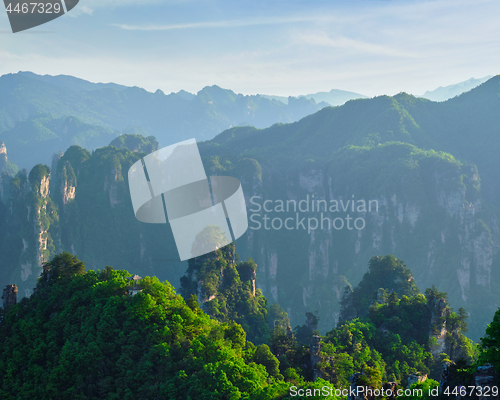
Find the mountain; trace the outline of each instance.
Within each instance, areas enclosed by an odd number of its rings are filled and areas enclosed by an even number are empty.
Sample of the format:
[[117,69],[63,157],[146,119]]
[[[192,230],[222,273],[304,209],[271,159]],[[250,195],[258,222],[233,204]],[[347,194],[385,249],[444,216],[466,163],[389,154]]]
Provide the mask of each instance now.
[[55,76],[47,75],[40,75],[27,71],[20,71],[17,75],[31,79],[33,79],[53,85],[58,86],[76,91],[81,91],[81,92],[105,89],[123,90],[128,88],[125,86],[113,83],[94,83],[68,75],[59,75]]
[[[279,363],[266,345],[255,346],[247,341],[243,329],[233,322],[221,323],[211,319],[193,301],[185,302],[168,282],[161,283],[156,277],[146,277],[133,280],[130,273],[107,266],[97,271],[85,271],[85,264],[68,253],[61,253],[44,266],[44,270],[32,296],[10,306],[0,324],[0,394],[3,399],[66,399],[70,398],[199,399],[284,399],[293,383],[285,382],[277,367]],[[304,387],[318,387],[319,383],[307,383]]]
[[213,252],[189,260],[187,273],[181,279],[181,293],[186,300],[194,296],[202,307],[211,317],[223,322],[233,321],[241,325],[246,332],[248,340],[255,344],[269,343],[270,333],[267,318],[267,299],[263,296],[261,291],[255,288],[256,274],[256,265],[251,258],[244,262],[235,262],[236,255],[235,250],[235,245],[232,243]]
[[367,98],[368,96],[352,92],[335,89],[333,89],[328,92],[319,92],[314,94],[310,94],[303,96],[298,97],[304,97],[308,99],[314,99],[318,103],[325,102],[332,106],[339,106],[345,104],[347,101],[356,99]]
[[[234,269],[234,244],[192,261],[189,266],[206,275],[194,277],[193,283],[227,291],[228,297],[215,295],[200,304],[194,294],[183,300],[169,282],[160,282],[157,277],[144,277],[108,266],[95,270],[87,270],[84,262],[67,252],[62,252],[46,262],[31,295],[17,302],[18,286],[9,284],[3,291],[3,306],[0,310],[0,393],[2,399],[130,398],[139,399],[229,399],[282,400],[296,397],[318,399],[333,397],[334,388],[356,389],[356,385],[364,386],[364,390],[401,389],[407,383],[414,389],[449,389],[475,379],[474,367],[469,366],[477,350],[463,334],[467,329],[467,312],[462,308],[455,314],[446,300],[446,295],[433,287],[421,294],[412,281],[411,271],[393,256],[371,258],[368,272],[358,286],[344,297],[343,306],[353,304],[362,297],[358,311],[366,316],[345,322],[322,337],[314,330],[318,320],[312,313],[307,313],[306,325],[283,329],[281,322],[287,322],[286,314],[281,309],[282,320],[273,319],[277,314],[266,315],[266,300],[252,285],[255,264],[242,263]],[[231,309],[231,315],[241,319],[258,317],[248,311],[238,316],[242,303],[252,307],[257,297],[262,312],[254,323],[271,322],[274,327],[269,345],[255,345],[247,339],[246,331],[256,327],[240,325],[233,320],[221,321],[204,311],[218,306],[222,312]],[[498,363],[492,350],[497,343],[496,317],[488,329],[488,341],[480,349],[484,361]],[[46,170],[35,168],[42,174],[33,179],[44,178]],[[221,280],[207,279],[213,271]],[[229,286],[240,286],[231,294]],[[494,383],[493,375],[488,382]]]
[[[363,98],[367,98],[367,96],[360,94],[352,92],[335,89],[330,90],[332,91],[326,92],[319,92],[314,94],[302,95],[293,98],[303,98],[310,99],[314,100],[317,104],[324,102],[331,106],[339,106],[345,103],[350,100]],[[261,95],[261,96],[271,100],[277,100],[282,102],[288,105],[290,97],[266,95]]]
[[[442,104],[404,94],[349,101],[343,106],[325,108],[294,123],[274,125],[268,128],[238,127],[224,131],[213,139],[198,143],[207,174],[236,176],[241,182],[247,203],[249,230],[235,243],[243,260],[252,257],[257,265],[256,285],[270,301],[281,305],[294,325],[303,318],[304,313],[318,310],[319,330],[324,332],[335,325],[341,313],[341,302],[345,286],[357,286],[367,269],[367,259],[390,253],[410,264],[418,287],[436,286],[448,293],[450,302],[470,312],[470,337],[478,340],[499,304],[495,289],[500,282],[499,186],[498,181],[500,143],[497,120],[500,107],[500,75],[470,91]],[[125,136],[113,145],[90,152],[75,145],[54,159],[50,169],[40,164],[29,172],[0,176],[2,200],[0,204],[0,284],[17,283],[22,294],[30,294],[45,261],[64,249],[77,255],[92,269],[104,265],[118,265],[143,275],[155,275],[178,286],[189,265],[180,262],[169,225],[141,224],[134,218],[127,181],[127,168],[144,155],[138,145],[154,146],[154,141],[145,139],[128,141]],[[231,102],[231,96],[223,90],[213,90],[210,102]]]
[[[381,254],[395,254],[411,263],[418,285],[429,287],[433,284],[448,292],[451,300],[459,306],[465,306],[471,313],[471,337],[478,339],[499,304],[494,294],[500,281],[499,203],[500,189],[498,181],[500,143],[497,120],[500,107],[500,76],[496,76],[474,89],[446,102],[438,103],[404,94],[351,101],[340,107],[324,109],[293,124],[273,126],[263,130],[252,128],[234,128],[198,145],[211,174],[233,175],[242,181],[249,211],[250,229],[237,243],[242,256],[253,256],[258,266],[259,286],[267,297],[281,304],[293,320],[308,310],[319,310],[321,330],[326,328],[323,322],[337,319],[340,312],[339,304],[345,283],[357,284],[366,269],[365,260]],[[321,212],[329,219],[321,229]],[[293,211],[301,200],[305,211]],[[356,218],[360,218],[359,230],[353,227]],[[330,227],[335,218],[340,229]],[[312,218],[309,230],[307,218]],[[288,227],[282,225],[290,218]]]
[[40,114],[19,122],[13,128],[2,131],[0,136],[5,143],[11,159],[24,168],[30,169],[36,164],[49,162],[53,154],[63,152],[72,145],[78,145],[92,150],[106,145],[121,133],[102,126],[88,124],[76,117],[65,117],[55,118],[49,114]]
[[472,89],[478,86],[493,77],[491,75],[483,78],[477,79],[471,78],[468,80],[455,84],[443,87],[440,87],[434,90],[430,91],[426,91],[423,95],[419,96],[434,101],[440,102],[445,101],[459,95]]
[[[94,129],[125,132],[132,127],[139,127],[148,135],[154,135],[161,147],[194,137],[200,140],[210,139],[228,127],[250,125],[263,128],[278,122],[283,123],[292,122],[317,111],[328,104],[317,105],[314,100],[295,99],[287,105],[258,96],[246,96],[215,86],[205,87],[195,95],[182,91],[165,95],[161,90],[151,93],[137,87],[129,87],[113,84],[96,84],[68,76],[41,76],[26,72],[0,76],[0,137],[11,153],[12,161],[22,168],[31,168],[38,162],[47,163],[54,152],[67,149],[68,141],[60,140],[64,148],[57,146],[46,154],[43,144],[35,161],[29,156],[18,153],[16,147],[19,141],[32,142],[61,139],[61,134],[35,126],[33,139],[29,135],[31,127],[22,124],[37,125],[39,116],[54,118],[54,122],[42,121],[43,128],[48,124],[57,125],[59,120],[70,117],[76,118],[84,124],[99,127]],[[90,149],[109,143],[109,138],[101,142],[96,137],[104,133],[95,133],[81,136],[72,142]],[[24,138],[17,139],[18,134]]]

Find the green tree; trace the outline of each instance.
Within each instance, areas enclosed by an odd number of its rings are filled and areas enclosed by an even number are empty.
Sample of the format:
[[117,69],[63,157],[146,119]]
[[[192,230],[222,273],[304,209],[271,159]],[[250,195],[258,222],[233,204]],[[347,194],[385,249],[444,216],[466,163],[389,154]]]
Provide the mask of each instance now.
[[478,360],[482,363],[490,363],[494,365],[496,370],[500,372],[500,307],[495,313],[494,317],[491,323],[487,325],[486,332],[486,336],[481,339],[481,352]]
[[265,366],[268,373],[271,376],[277,377],[279,374],[279,362],[275,356],[271,352],[269,347],[265,344],[260,344],[257,348],[254,355],[254,361]]
[[466,321],[466,318],[467,320],[469,316],[466,310],[462,307],[460,307],[458,311],[458,318],[460,326],[460,330],[463,332],[467,332],[468,330],[468,325]]
[[54,257],[51,261],[44,264],[42,274],[40,278],[40,282],[46,282],[59,279],[67,279],[75,275],[81,275],[85,274],[85,266],[83,262],[77,259],[77,255],[72,255],[67,252],[62,252]]

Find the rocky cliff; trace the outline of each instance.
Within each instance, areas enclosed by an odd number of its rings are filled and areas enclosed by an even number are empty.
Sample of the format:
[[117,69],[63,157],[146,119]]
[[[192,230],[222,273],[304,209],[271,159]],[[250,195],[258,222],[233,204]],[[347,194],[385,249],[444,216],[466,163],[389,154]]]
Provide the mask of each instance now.
[[23,170],[14,177],[5,174],[0,177],[0,186],[3,200],[0,206],[0,241],[2,248],[0,255],[0,283],[5,284],[16,282],[21,296],[29,295],[42,269],[42,264],[58,252],[66,250],[81,257],[89,268],[102,269],[107,265],[118,265],[142,275],[156,275],[163,280],[168,278],[177,283],[186,269],[174,258],[176,250],[172,235],[167,226],[141,224],[135,218],[132,207],[127,183],[123,173],[143,154],[113,147],[98,150],[92,154],[77,146],[73,146],[62,156],[55,156],[52,173],[47,166],[38,165],[28,174]]
[[59,243],[59,232],[57,208],[49,196],[50,169],[42,165],[36,165],[28,176],[23,170],[15,178],[5,174],[2,178],[2,187],[8,186],[9,197],[4,196],[6,211],[3,217],[1,233],[2,245],[2,250],[1,258],[2,264],[11,267],[2,269],[2,278],[11,282],[16,282],[22,296],[29,296],[42,269],[42,264],[48,260],[57,250],[54,242]]
[[[409,144],[389,143],[373,147],[352,147],[344,149],[331,161],[309,160],[276,168],[248,157],[232,156],[208,156],[204,158],[207,175],[233,175],[242,181],[249,217],[249,230],[236,244],[243,260],[251,256],[258,264],[256,285],[271,302],[279,302],[291,318],[293,327],[299,322],[306,311],[318,311],[322,333],[336,325],[340,310],[340,301],[347,285],[355,285],[361,280],[371,256],[394,254],[410,266],[420,287],[435,285],[442,291],[449,293],[450,302],[456,307],[463,305],[470,313],[471,336],[478,338],[498,305],[493,288],[499,277],[495,268],[499,245],[498,212],[488,203],[484,205],[480,176],[476,166],[458,161],[449,154],[421,150]],[[92,153],[73,145],[65,154],[54,159],[52,173],[20,173],[14,178],[3,175],[1,185],[4,201],[0,207],[2,255],[2,284],[16,282],[24,296],[33,287],[44,260],[57,251],[66,250],[76,254],[91,268],[103,268],[107,265],[116,265],[143,275],[156,275],[177,285],[188,264],[179,262],[174,240],[168,225],[142,224],[134,218],[125,172],[143,154],[113,147],[101,148]]]
[[[237,166],[227,170],[242,181],[249,211],[250,229],[237,243],[242,256],[253,255],[258,265],[258,285],[267,297],[283,305],[293,321],[298,321],[306,310],[319,310],[321,331],[334,326],[339,315],[339,304],[346,282],[357,285],[366,270],[366,262],[374,255],[395,254],[412,268],[418,287],[429,287],[434,284],[449,295],[450,301],[457,307],[464,305],[471,314],[471,335],[478,338],[499,303],[493,299],[494,260],[499,248],[498,224],[495,212],[482,201],[480,178],[476,166],[460,162],[447,154],[420,150],[414,146],[398,143],[390,143],[373,148],[347,148],[331,162],[316,162],[312,160],[280,170],[268,168],[263,163],[261,179],[255,166],[253,178],[241,174]],[[216,173],[212,160],[205,163]],[[489,299],[482,303],[478,298]]]

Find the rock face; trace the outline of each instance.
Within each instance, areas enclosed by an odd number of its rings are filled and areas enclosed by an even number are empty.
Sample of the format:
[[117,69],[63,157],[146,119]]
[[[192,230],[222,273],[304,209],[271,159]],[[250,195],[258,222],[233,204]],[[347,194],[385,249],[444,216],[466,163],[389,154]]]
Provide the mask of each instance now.
[[4,169],[6,165],[7,161],[7,149],[4,143],[2,142],[0,142],[0,171],[1,173]]
[[311,336],[310,353],[310,364],[313,369],[313,379],[314,381],[319,377],[321,376],[320,372],[315,367],[317,363],[321,361],[320,350],[321,352],[321,337],[316,335]]
[[3,307],[4,313],[7,313],[13,305],[14,306],[17,302],[17,297],[18,289],[15,283],[10,285],[7,285],[3,291],[3,297],[2,295],[3,303]]
[[[491,293],[495,262],[500,246],[500,231],[497,217],[491,210],[485,211],[482,203],[479,174],[476,167],[442,159],[435,155],[412,159],[412,168],[402,167],[396,170],[385,170],[380,159],[347,159],[325,164],[310,162],[281,172],[262,167],[262,183],[249,185],[250,179],[242,176],[237,169],[228,172],[242,181],[249,215],[249,231],[237,243],[240,254],[244,257],[252,256],[259,266],[257,286],[261,288],[265,296],[290,310],[290,319],[298,322],[306,310],[318,310],[321,320],[319,329],[323,332],[335,325],[340,312],[339,301],[345,286],[338,285],[342,279],[354,286],[360,281],[372,256],[392,254],[401,259],[412,269],[418,286],[423,290],[438,282],[439,290],[448,293],[450,302],[457,308],[463,306],[470,312],[470,336],[477,339],[499,304],[488,302],[486,307],[480,300],[487,293]],[[400,150],[394,144],[393,154]]]
[[[471,396],[461,396],[461,398],[469,398],[481,400],[491,399],[496,400],[500,398],[498,391],[498,376],[492,364],[487,364],[478,366],[468,382],[461,379],[457,367],[454,363],[445,362],[442,366],[442,372],[439,389],[439,393],[450,393],[450,396],[455,391],[459,391],[461,386]],[[474,392],[470,392],[472,388]]]
[[474,380],[473,384],[477,387],[481,387],[483,395],[478,397],[479,400],[483,400],[490,399],[498,400],[499,398],[498,392],[497,390],[497,395],[493,395],[494,393],[493,389],[495,386],[498,390],[498,378],[496,372],[494,368],[491,364],[485,364],[487,365],[478,366],[473,378]]
[[75,199],[76,193],[76,176],[74,172],[73,168],[69,162],[63,160],[61,167],[61,171],[58,175],[60,182],[60,199],[64,209],[66,205],[71,201]]
[[3,177],[3,187],[8,186],[9,197],[3,196],[7,206],[7,211],[2,222],[6,228],[0,235],[0,240],[4,243],[12,243],[0,257],[3,265],[12,265],[15,269],[8,271],[2,271],[3,279],[7,279],[18,283],[20,295],[29,296],[42,269],[42,265],[49,257],[55,253],[54,238],[58,237],[53,225],[57,223],[57,214],[54,204],[50,198],[50,168],[38,164],[27,177],[26,171],[22,171],[14,177],[8,175]]
[[411,385],[423,382],[427,380],[427,374],[422,375],[418,374],[410,374],[407,379],[408,384],[407,388],[411,387]]
[[8,161],[7,152],[7,148],[4,142],[0,141],[0,174],[7,172],[12,174],[17,172],[17,166],[16,166]]
[[441,378],[440,376],[439,387],[439,393],[442,394],[446,387],[448,387],[452,379],[452,376],[450,372],[450,366],[455,364],[452,362],[444,362],[442,365]]
[[[349,383],[350,381],[348,400],[366,400],[364,395],[362,394],[358,394],[357,387],[357,382],[362,375],[362,373],[354,373],[349,379]],[[353,396],[352,393],[356,393]]]
[[439,299],[435,304],[432,310],[431,324],[429,332],[429,337],[436,339],[436,345],[431,347],[431,351],[434,357],[438,358],[440,354],[446,352],[446,336],[447,332],[445,323],[443,319],[446,315],[446,301],[443,299]]

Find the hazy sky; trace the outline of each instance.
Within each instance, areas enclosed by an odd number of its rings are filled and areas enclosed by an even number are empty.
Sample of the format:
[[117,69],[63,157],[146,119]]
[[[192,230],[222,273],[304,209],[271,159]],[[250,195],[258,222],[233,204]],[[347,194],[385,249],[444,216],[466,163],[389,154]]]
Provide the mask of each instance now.
[[205,86],[214,84],[246,94],[296,95],[336,89],[348,90],[368,95],[393,94],[404,91],[416,94],[476,77],[500,74],[500,0],[472,0],[397,1],[365,0],[328,1],[298,0],[241,0],[223,1],[201,0],[81,0],[77,8],[61,18],[24,33],[11,34],[6,13],[0,14],[0,75],[25,70],[43,74],[68,74],[96,82],[112,82],[154,90],[159,88],[167,93],[181,89],[196,92]]

